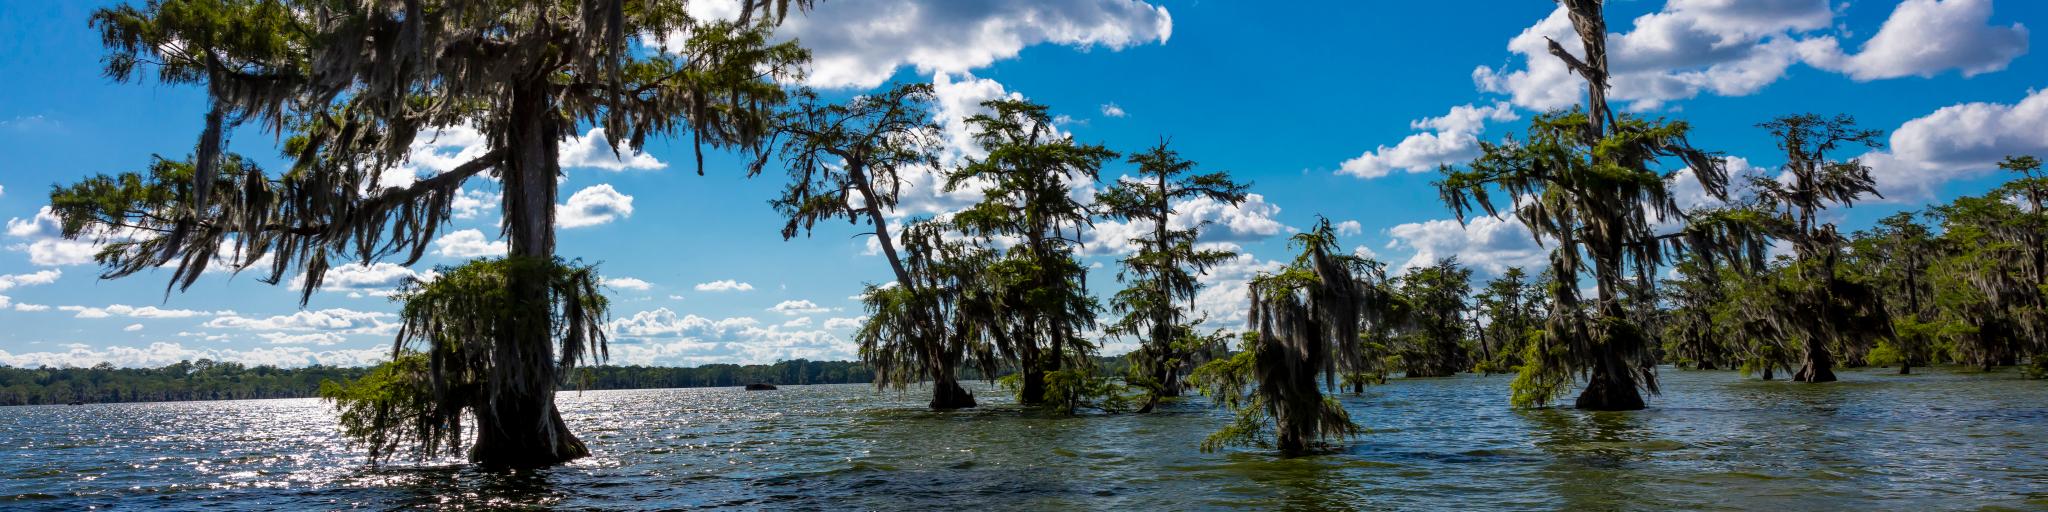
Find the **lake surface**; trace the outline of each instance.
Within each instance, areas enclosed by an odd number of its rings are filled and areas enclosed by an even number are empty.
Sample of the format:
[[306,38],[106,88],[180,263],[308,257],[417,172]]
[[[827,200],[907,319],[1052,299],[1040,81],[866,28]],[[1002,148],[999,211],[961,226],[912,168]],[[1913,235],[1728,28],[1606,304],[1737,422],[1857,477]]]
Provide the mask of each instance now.
[[569,422],[597,455],[563,467],[531,473],[476,473],[455,461],[371,467],[337,435],[331,410],[315,399],[0,408],[0,509],[196,509],[217,510],[549,507],[567,509],[1247,509],[1675,509],[2048,510],[2048,382],[2019,380],[2016,373],[1891,375],[1887,370],[1842,371],[1843,382],[1815,385],[1741,379],[1735,373],[1663,371],[1665,392],[1647,411],[1624,413],[1510,409],[1505,376],[1397,380],[1341,400],[1370,433],[1329,454],[1285,459],[1253,448],[1201,454],[1197,442],[1226,418],[1197,399],[1144,415],[1049,417],[1008,405],[1000,393],[975,383],[984,408],[940,414],[922,410],[922,393],[877,392],[866,386],[789,386],[767,393],[730,388],[566,393],[559,399]]

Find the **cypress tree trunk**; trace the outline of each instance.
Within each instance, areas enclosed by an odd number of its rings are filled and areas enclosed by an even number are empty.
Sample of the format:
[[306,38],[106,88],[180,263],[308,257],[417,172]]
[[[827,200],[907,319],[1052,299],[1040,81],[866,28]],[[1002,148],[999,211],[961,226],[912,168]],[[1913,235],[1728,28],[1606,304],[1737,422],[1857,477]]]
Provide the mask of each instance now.
[[947,410],[967,408],[972,408],[978,405],[972,393],[961,386],[956,378],[949,374],[943,377],[934,379],[932,383],[934,394],[929,406],[932,410]]
[[1832,370],[1832,357],[1819,339],[1809,338],[1807,342],[1805,361],[1801,369],[1797,371],[1793,377],[1793,381],[1810,383],[1831,382],[1838,380]]
[[1637,387],[1630,363],[1623,359],[1621,349],[1616,346],[1622,343],[1641,343],[1640,337],[1631,329],[1617,329],[1612,325],[1626,322],[1626,317],[1614,295],[1613,288],[1608,283],[1619,283],[1619,248],[1612,248],[1610,254],[1616,255],[1608,258],[1596,270],[1602,277],[1598,290],[1600,302],[1601,327],[1597,328],[1594,335],[1600,338],[1595,346],[1597,362],[1593,365],[1591,375],[1587,385],[1575,402],[1577,409],[1609,411],[1641,410],[1646,406]]
[[[493,344],[493,368],[473,408],[477,417],[477,439],[469,458],[479,465],[497,468],[531,468],[548,466],[589,455],[587,447],[569,431],[552,401],[558,379],[552,336],[553,329],[548,285],[544,274],[525,268],[508,274],[506,283],[514,299],[512,308],[500,318],[500,338]],[[559,119],[547,95],[545,82],[537,80],[514,92],[508,132],[500,142],[512,155],[503,175],[505,221],[510,257],[552,261],[554,246],[553,224],[558,170]]]
[[[946,410],[977,407],[973,394],[959,385],[955,372],[954,361],[946,356],[950,350],[943,345],[942,329],[933,325],[940,321],[935,314],[931,320],[920,327],[918,344],[932,377],[933,395],[929,407],[936,410]],[[851,159],[848,163],[848,172],[857,189],[863,196],[866,212],[873,226],[880,246],[900,285],[914,294],[918,293],[916,285],[903,263],[880,207],[881,202],[873,190],[863,162]]]
[[1156,395],[1162,397],[1177,397],[1182,395],[1179,371],[1176,365],[1161,363],[1155,373],[1155,377],[1161,386]]
[[1587,385],[1575,402],[1575,408],[1587,410],[1612,411],[1640,410],[1645,408],[1645,404],[1637,388],[1628,366],[1615,351],[1607,350],[1601,355],[1599,364],[1595,365]]
[[1043,403],[1045,391],[1044,371],[1041,367],[1035,341],[1030,341],[1021,341],[1020,351],[1022,382],[1019,403],[1030,405]]

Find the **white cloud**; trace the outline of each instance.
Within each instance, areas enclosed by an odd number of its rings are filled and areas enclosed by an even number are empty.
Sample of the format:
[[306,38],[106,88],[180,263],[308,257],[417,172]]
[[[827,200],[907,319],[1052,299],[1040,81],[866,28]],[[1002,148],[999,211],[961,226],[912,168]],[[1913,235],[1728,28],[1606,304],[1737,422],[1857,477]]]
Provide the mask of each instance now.
[[451,203],[452,218],[462,220],[477,218],[482,216],[502,202],[502,195],[498,193],[481,191],[469,189],[461,189]]
[[1114,118],[1121,118],[1126,117],[1126,113],[1123,109],[1113,102],[1101,106],[1100,108],[1102,115]]
[[823,324],[826,329],[837,330],[855,329],[860,327],[865,321],[865,317],[837,317],[827,319]]
[[750,291],[754,288],[751,284],[728,279],[696,284],[693,288],[697,291],[708,292]]
[[280,345],[316,345],[325,346],[337,344],[346,341],[346,336],[332,332],[295,333],[273,332],[267,332],[257,335],[269,343]]
[[91,319],[116,317],[141,318],[187,318],[212,314],[211,312],[182,309],[165,309],[152,306],[137,307],[123,304],[113,304],[105,307],[69,306],[58,306],[58,310],[76,313],[74,318]]
[[646,291],[652,289],[652,284],[646,281],[640,279],[628,277],[622,277],[618,278],[604,278],[603,285],[608,287],[627,290]]
[[319,331],[343,334],[362,334],[391,335],[396,333],[399,324],[387,321],[395,317],[392,313],[360,311],[340,308],[332,308],[320,310],[304,310],[285,315],[278,315],[259,318],[230,313],[213,318],[203,325],[209,328],[226,328],[256,331]]
[[558,208],[556,223],[563,228],[574,228],[605,224],[619,218],[630,217],[633,212],[633,197],[618,192],[609,184],[598,184],[578,191],[572,195],[566,203]]
[[[1782,78],[1800,54],[1795,34],[1827,27],[1834,15],[1825,0],[1778,0],[1739,2],[1727,0],[1673,0],[1663,10],[1634,18],[1631,32],[1608,34],[1612,100],[1636,110],[1658,109],[1668,102],[1692,98],[1706,91],[1723,96],[1746,96]],[[1565,10],[1561,7],[1508,42],[1508,49],[1519,56],[1523,68],[1478,66],[1472,76],[1481,91],[1508,94],[1513,105],[1538,111],[1563,108],[1580,102],[1585,83],[1548,51],[1548,36],[1576,56],[1583,51]]]
[[1361,223],[1355,220],[1346,220],[1336,223],[1334,227],[1336,234],[1342,236],[1354,236],[1362,234],[1362,227]]
[[1238,256],[1210,269],[1207,274],[1197,279],[1207,286],[1197,292],[1194,302],[1195,311],[1209,320],[1203,325],[1207,328],[1243,329],[1249,308],[1248,281],[1259,274],[1276,272],[1285,266],[1281,261],[1261,260],[1253,255],[1243,252],[1241,247],[1226,243],[1202,244],[1201,249],[1225,249],[1239,252]]
[[594,127],[581,137],[572,136],[564,141],[560,149],[558,161],[563,168],[595,168],[613,171],[662,169],[667,165],[652,156],[631,149],[622,144],[616,155],[609,145],[609,140],[604,128]]
[[1800,54],[1816,67],[1845,73],[1857,80],[1872,80],[1912,76],[1931,77],[1951,69],[1959,70],[1964,77],[2002,70],[2029,49],[2028,30],[2018,23],[2003,27],[1988,24],[1992,11],[1992,0],[1906,0],[1901,2],[1873,36],[1863,43],[1858,54],[1846,54],[1834,37],[1819,37],[1800,44]]
[[[12,307],[15,311],[28,312],[42,312],[52,309],[50,306],[46,305],[22,303],[13,303]],[[1,304],[7,301],[0,301]]]
[[497,257],[507,254],[507,245],[502,241],[487,240],[486,235],[478,229],[465,229],[446,234],[434,242],[437,247],[436,254],[446,257],[455,258]]
[[2016,104],[1973,102],[1944,107],[1926,116],[1907,121],[1891,133],[1889,150],[1869,152],[1862,156],[1862,162],[1869,166],[1882,194],[1892,201],[1914,201],[1931,199],[1937,186],[1948,181],[1979,176],[1995,168],[1997,162],[2009,155],[2048,155],[2048,118],[2048,91],[2034,90]]
[[[1155,42],[1165,43],[1172,33],[1172,18],[1165,8],[1134,0],[1055,0],[1024,2],[1000,0],[837,0],[819,3],[808,15],[792,15],[776,30],[777,37],[797,39],[813,52],[807,82],[811,86],[869,88],[883,84],[903,66],[915,67],[920,73],[962,73],[985,67],[999,60],[1013,58],[1026,46],[1050,43],[1086,49],[1098,46],[1115,50]],[[697,17],[728,18],[738,15],[737,2],[700,0],[689,3],[690,12]]]
[[[356,264],[344,264],[332,267],[327,270],[322,281],[322,288],[326,290],[354,292],[376,296],[389,296],[395,293],[397,288],[411,278],[415,278],[425,281],[430,281],[439,276],[433,272],[416,272],[407,267],[387,262],[379,262],[366,265]],[[302,273],[291,281],[290,286],[295,289],[302,287],[306,276]]]
[[1518,119],[1511,106],[1503,101],[1487,106],[1462,105],[1454,107],[1444,116],[1411,121],[1411,129],[1426,131],[1410,135],[1392,147],[1383,145],[1342,163],[1338,173],[1363,178],[1374,178],[1384,176],[1396,171],[1415,173],[1436,171],[1440,165],[1464,162],[1479,155],[1479,137],[1488,122],[1504,122]]
[[33,286],[51,284],[58,280],[62,276],[62,271],[58,269],[49,269],[25,274],[0,275],[0,291],[6,291],[18,286]]
[[1455,256],[1464,264],[1496,275],[1511,266],[1530,269],[1547,265],[1549,251],[1535,242],[1529,231],[1517,221],[1480,215],[1462,226],[1457,220],[1440,219],[1417,223],[1404,223],[1388,229],[1391,240],[1387,247],[1395,249],[1410,249],[1414,254],[1394,271],[1401,272],[1410,268],[1434,264],[1438,259]]
[[62,239],[61,222],[49,206],[42,206],[36,215],[28,219],[12,218],[7,222],[7,233],[14,238],[25,238],[26,242],[10,245],[8,249],[27,252],[32,264],[40,266],[63,266],[88,264],[93,263],[93,257],[100,249],[100,245],[94,241],[114,238],[103,233],[89,233],[76,240]]
[[822,307],[808,300],[784,300],[767,310],[793,316],[829,312],[831,309]]
[[[1197,229],[1199,241],[1245,243],[1258,241],[1298,230],[1277,221],[1281,208],[1271,203],[1262,194],[1248,194],[1243,202],[1234,206],[1222,201],[1201,197],[1175,202],[1173,206],[1175,212],[1168,222],[1168,228],[1176,230]],[[1095,223],[1087,238],[1086,255],[1125,254],[1135,252],[1140,247],[1131,241],[1141,236],[1150,236],[1154,228],[1150,223],[1102,220]]]
[[126,326],[122,331],[129,332],[133,332],[140,331],[144,329],[144,325],[140,323],[137,323]]
[[267,347],[245,350],[189,349],[178,343],[157,342],[145,347],[114,346],[94,349],[78,344],[69,345],[68,350],[61,352],[36,352],[15,354],[0,349],[0,363],[17,367],[89,367],[105,361],[119,367],[152,368],[201,359],[240,363],[255,366],[300,367],[312,365],[347,366],[359,367],[375,364],[388,358],[389,349],[346,349],[315,351],[300,347]]
[[810,328],[809,323],[796,321],[770,326],[752,318],[739,317],[715,320],[695,315],[679,315],[668,308],[657,308],[614,320],[609,326],[615,337],[610,350],[612,364],[669,364],[692,365],[716,362],[763,363],[799,358],[818,360],[849,360],[856,357],[854,344],[823,330]]

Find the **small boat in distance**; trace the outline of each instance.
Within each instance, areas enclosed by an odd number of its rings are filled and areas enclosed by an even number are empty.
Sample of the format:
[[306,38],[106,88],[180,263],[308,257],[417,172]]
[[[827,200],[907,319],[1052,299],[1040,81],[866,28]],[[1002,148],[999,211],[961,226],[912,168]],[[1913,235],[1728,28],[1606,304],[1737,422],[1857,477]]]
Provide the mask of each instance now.
[[753,383],[745,386],[745,390],[752,391],[774,390],[779,389],[775,385],[763,383]]

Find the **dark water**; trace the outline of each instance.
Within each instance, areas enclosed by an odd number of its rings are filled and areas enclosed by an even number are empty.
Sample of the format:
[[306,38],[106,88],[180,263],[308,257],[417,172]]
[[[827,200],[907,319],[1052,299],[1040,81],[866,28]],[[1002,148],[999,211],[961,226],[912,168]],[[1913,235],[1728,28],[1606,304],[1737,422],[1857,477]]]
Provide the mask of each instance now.
[[[1194,401],[1155,414],[1050,418],[999,403],[961,414],[921,411],[922,396],[878,393],[865,386],[789,386],[774,393],[719,389],[588,392],[561,397],[569,422],[598,455],[563,468],[515,474],[480,474],[453,462],[371,468],[336,436],[331,412],[315,399],[0,408],[0,509],[203,509],[214,510],[552,507],[570,509],[1213,509],[1673,509],[2048,510],[2048,384],[2003,374],[1843,372],[1844,382],[1816,385],[1744,380],[1729,372],[1664,372],[1666,394],[1641,413],[1508,409],[1505,376],[1399,380],[1342,401],[1372,432],[1336,454],[1289,459],[1250,449],[1204,454],[1195,447],[1225,416]],[[976,386],[986,403],[998,393]]]

